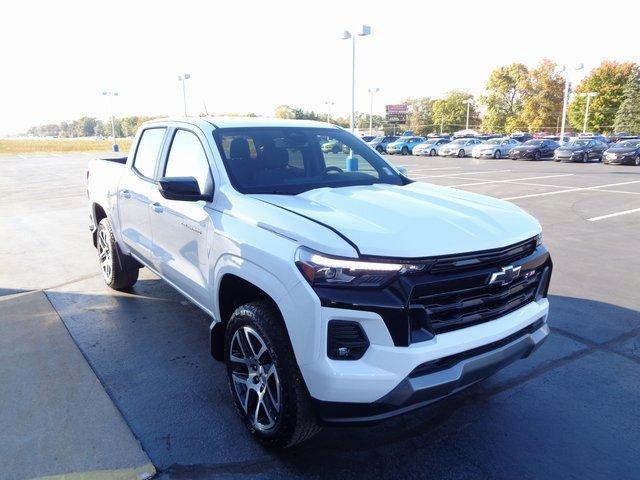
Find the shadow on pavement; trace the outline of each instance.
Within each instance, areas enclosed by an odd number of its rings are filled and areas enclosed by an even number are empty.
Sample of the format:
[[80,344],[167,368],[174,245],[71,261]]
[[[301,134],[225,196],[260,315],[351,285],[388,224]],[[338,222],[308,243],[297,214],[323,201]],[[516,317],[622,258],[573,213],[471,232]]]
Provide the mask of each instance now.
[[327,429],[306,444],[285,452],[271,452],[256,445],[245,431],[232,406],[223,365],[211,359],[208,342],[209,318],[161,280],[140,280],[130,293],[113,293],[103,286],[100,279],[91,279],[46,294],[163,478],[207,478],[213,476],[287,477],[390,478],[422,478],[426,476],[456,478],[568,478],[632,478],[640,465],[640,367],[640,358],[619,347],[640,335],[640,312],[600,302],[560,296],[550,296],[552,336],[533,357],[514,364],[469,390],[424,409],[371,427]]

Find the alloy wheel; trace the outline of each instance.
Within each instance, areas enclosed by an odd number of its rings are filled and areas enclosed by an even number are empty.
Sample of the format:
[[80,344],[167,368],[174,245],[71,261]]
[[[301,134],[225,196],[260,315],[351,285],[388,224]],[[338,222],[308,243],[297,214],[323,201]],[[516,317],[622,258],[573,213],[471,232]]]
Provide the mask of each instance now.
[[239,403],[252,426],[258,430],[265,431],[272,429],[276,424],[281,410],[282,400],[282,393],[277,368],[272,355],[264,340],[257,331],[248,326],[241,326],[234,334],[231,341],[229,351],[229,367],[233,390]]
[[639,155],[635,157],[635,164],[636,166],[640,166],[640,155]]
[[108,282],[110,282],[113,274],[112,257],[111,245],[108,237],[108,233],[105,228],[101,228],[98,234],[98,249],[99,261],[104,279]]

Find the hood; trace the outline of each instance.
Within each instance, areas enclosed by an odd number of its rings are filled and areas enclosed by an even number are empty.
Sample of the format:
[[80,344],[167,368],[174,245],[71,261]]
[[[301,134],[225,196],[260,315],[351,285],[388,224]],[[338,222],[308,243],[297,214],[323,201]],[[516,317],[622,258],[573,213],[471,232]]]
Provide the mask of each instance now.
[[540,148],[540,145],[521,145],[513,148],[513,150],[518,151],[524,151],[535,150]]
[[532,237],[540,232],[540,225],[535,219],[515,205],[504,201],[459,190],[419,182],[415,182],[405,186],[381,185],[318,189],[293,196],[259,194],[252,197],[281,207],[324,224],[338,232],[355,244],[362,255],[410,258],[426,257],[485,250],[507,246]]
[[605,153],[631,153],[635,152],[638,148],[630,147],[624,147],[618,146],[620,147],[611,147],[607,149]]
[[556,150],[562,151],[566,151],[573,152],[577,151],[586,150],[587,148],[586,146],[570,145],[566,145],[561,147],[560,147]]

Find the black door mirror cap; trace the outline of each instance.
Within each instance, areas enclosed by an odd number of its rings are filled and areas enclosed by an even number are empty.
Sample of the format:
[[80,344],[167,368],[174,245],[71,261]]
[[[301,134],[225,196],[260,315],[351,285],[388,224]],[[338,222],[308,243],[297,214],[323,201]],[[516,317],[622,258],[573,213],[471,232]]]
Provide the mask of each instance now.
[[159,179],[158,188],[163,197],[170,200],[187,201],[197,201],[201,200],[208,201],[212,201],[212,197],[213,196],[201,193],[197,180],[191,176],[186,177],[163,177]]

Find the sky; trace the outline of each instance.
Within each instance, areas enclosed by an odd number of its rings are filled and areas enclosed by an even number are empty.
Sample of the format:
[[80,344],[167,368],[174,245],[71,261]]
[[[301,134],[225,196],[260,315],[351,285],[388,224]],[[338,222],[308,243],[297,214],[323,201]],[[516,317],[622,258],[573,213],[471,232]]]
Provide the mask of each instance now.
[[344,30],[358,31],[364,23],[371,26],[372,35],[356,38],[356,110],[369,112],[369,88],[380,88],[374,99],[374,113],[383,114],[385,104],[400,102],[407,97],[440,96],[455,88],[481,95],[490,71],[499,66],[518,61],[532,67],[544,58],[572,66],[583,63],[584,70],[572,73],[574,82],[605,59],[640,62],[640,41],[631,20],[640,15],[640,2],[614,0],[602,1],[550,1],[520,2],[495,0],[442,2],[338,1],[211,1],[52,1],[8,0],[3,3],[0,36],[0,136],[24,132],[29,126],[75,119],[83,115],[106,119],[110,113],[108,99],[100,94],[106,90],[119,91],[112,108],[116,115],[182,115],[182,90],[177,76],[188,72],[191,76],[186,85],[188,114],[195,115],[207,110],[210,114],[249,113],[271,115],[276,106],[283,104],[326,113],[328,101],[334,114],[347,115],[350,110],[351,86],[351,43],[340,39]]

